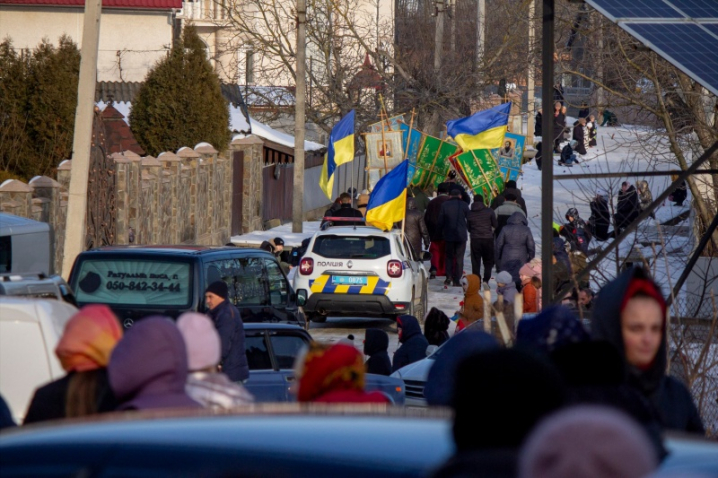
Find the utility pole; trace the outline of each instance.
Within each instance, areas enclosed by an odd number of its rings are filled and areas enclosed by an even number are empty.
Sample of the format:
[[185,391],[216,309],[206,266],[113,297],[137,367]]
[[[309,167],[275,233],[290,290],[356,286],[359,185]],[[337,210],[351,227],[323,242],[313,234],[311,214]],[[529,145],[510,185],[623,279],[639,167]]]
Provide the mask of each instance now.
[[[435,46],[434,61],[434,70],[436,85],[436,89],[441,95],[442,85],[441,71],[443,50],[444,30],[444,16],[446,7],[445,0],[435,0],[436,14]],[[440,133],[439,118],[439,109],[436,105],[429,124],[429,133],[438,137]]]
[[477,65],[476,72],[478,72],[483,61],[485,38],[485,0],[477,0],[477,15],[476,22],[477,26],[476,49],[477,59],[476,57]]
[[527,94],[528,102],[527,141],[528,145],[533,145],[534,139],[535,104],[534,95],[535,71],[533,49],[535,37],[534,25],[535,7],[535,0],[530,0],[528,16],[529,23],[528,28],[528,53],[529,51],[528,62]]
[[552,304],[553,296],[553,247],[553,169],[554,164],[553,159],[553,116],[551,108],[553,95],[554,37],[554,0],[543,0],[542,26],[542,107],[547,110],[542,117],[542,153],[544,157],[542,164],[541,199],[541,235],[542,281],[545,285],[542,289],[542,302],[545,308]]
[[[603,75],[603,64],[604,42],[602,23],[602,15],[597,13],[596,17],[598,29],[598,51],[599,57],[596,62],[597,68],[597,76],[602,85],[604,80]],[[598,86],[597,91],[597,97],[596,95],[598,106],[596,120],[599,121],[605,107],[604,90],[602,86]]]
[[75,259],[84,249],[86,242],[86,219],[87,197],[94,113],[94,106],[102,0],[86,0],[85,4],[78,90],[78,103],[76,108],[73,143],[72,168],[69,189],[62,269],[62,276],[67,280]]
[[305,153],[304,149],[305,129],[305,101],[306,79],[305,74],[306,52],[306,0],[297,0],[297,37],[296,60],[295,129],[294,174],[292,215],[293,219],[292,230],[295,234],[303,232],[303,209]]

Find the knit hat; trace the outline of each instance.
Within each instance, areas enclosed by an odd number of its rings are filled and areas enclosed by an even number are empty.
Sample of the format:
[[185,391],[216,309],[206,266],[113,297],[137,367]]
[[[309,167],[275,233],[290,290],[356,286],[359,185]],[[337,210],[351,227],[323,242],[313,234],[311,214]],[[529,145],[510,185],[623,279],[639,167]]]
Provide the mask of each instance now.
[[205,293],[212,293],[226,300],[229,296],[228,287],[225,282],[220,280],[221,281],[216,281],[211,283],[206,289]]
[[277,237],[273,239],[275,246],[281,246],[285,245],[285,241],[281,238],[279,237]]
[[107,305],[86,305],[72,316],[67,323],[62,336],[56,348],[55,352],[64,370],[68,372],[74,371],[79,372],[89,371],[106,367],[109,362],[111,352],[123,334],[117,318]]
[[506,271],[501,271],[496,277],[496,281],[497,283],[508,284],[512,283],[513,281],[512,277],[510,273]]
[[312,402],[327,393],[340,390],[352,390],[363,391],[365,382],[365,369],[362,356],[355,347],[340,343],[328,346],[313,342],[305,357],[299,373],[299,384],[297,398],[299,402]]
[[573,477],[596,478],[636,478],[645,476],[655,470],[658,464],[656,454],[644,430],[628,416],[609,408],[593,406],[581,406],[567,409],[550,417],[540,424],[529,437],[522,451],[519,468],[520,478],[566,478]]
[[184,339],[187,349],[188,367],[190,371],[195,371],[205,369],[216,365],[220,362],[221,354],[221,344],[219,335],[212,321],[206,315],[194,312],[187,312],[179,316],[177,322],[177,326]]
[[535,277],[540,275],[527,263],[522,266],[519,271],[519,276]]
[[569,144],[570,145],[572,149],[576,147],[578,143],[577,140],[571,140]]

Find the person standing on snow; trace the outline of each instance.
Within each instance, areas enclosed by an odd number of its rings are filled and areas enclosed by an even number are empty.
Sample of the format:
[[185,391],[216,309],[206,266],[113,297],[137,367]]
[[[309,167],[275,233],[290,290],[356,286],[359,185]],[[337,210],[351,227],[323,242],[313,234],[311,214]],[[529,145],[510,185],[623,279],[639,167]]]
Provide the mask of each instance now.
[[604,241],[609,238],[609,234],[608,230],[610,225],[610,216],[608,203],[606,198],[607,194],[604,190],[597,190],[595,198],[590,203],[591,217],[590,215],[588,224],[592,234],[598,241]]
[[366,329],[363,351],[368,358],[365,363],[366,371],[368,373],[388,376],[392,373],[391,366],[391,361],[388,354],[389,338],[387,333],[382,330],[374,328]]
[[450,200],[442,204],[438,224],[442,228],[446,254],[446,278],[443,285],[447,286],[452,285],[456,287],[460,287],[460,280],[463,274],[463,265],[467,239],[468,239],[467,218],[469,207],[465,202],[461,200],[461,194],[459,190],[453,189],[450,194]]
[[481,278],[480,267],[483,260],[484,272],[483,282],[488,284],[494,264],[495,256],[494,230],[498,227],[496,216],[494,212],[491,208],[485,206],[482,195],[475,195],[471,208],[467,216],[467,225],[470,238],[470,245],[472,269],[472,273]]
[[496,209],[497,222],[497,226],[494,232],[495,237],[499,236],[501,231],[508,222],[509,219],[514,213],[519,212],[525,217],[527,216],[521,207],[517,204],[517,197],[511,192],[505,192],[505,202]]
[[590,115],[588,123],[587,121],[588,143],[589,147],[593,147],[597,146],[597,134],[598,126],[594,115]]
[[569,208],[566,213],[565,217],[568,222],[561,227],[560,233],[567,241],[570,244],[572,251],[579,250],[585,254],[588,254],[588,248],[591,238],[590,232],[589,232],[585,222],[579,216],[579,214],[576,208]]
[[227,375],[232,382],[245,381],[249,376],[249,370],[245,348],[245,334],[240,312],[229,300],[228,285],[223,281],[217,281],[210,284],[205,291],[205,298],[209,316],[213,321],[221,340],[221,371]]
[[563,136],[565,127],[565,116],[562,110],[562,106],[561,102],[557,101],[554,106],[553,118],[554,124],[554,129],[553,133],[554,137],[554,149],[553,147],[555,153],[561,153],[560,144],[563,140]]
[[530,229],[527,224],[527,218],[520,212],[516,212],[509,218],[508,222],[499,235],[496,242],[497,269],[501,271],[506,271],[511,275],[512,281],[516,284],[520,284],[519,272],[520,268],[534,258],[535,254],[535,243]]
[[425,223],[424,216],[417,208],[415,198],[409,196],[406,203],[406,210],[404,231],[407,239],[421,260],[422,254],[422,241],[427,250],[430,246],[430,238],[427,227]]
[[616,212],[614,216],[616,223],[616,235],[618,235],[636,219],[640,212],[640,207],[637,192],[634,186],[625,180],[621,185],[621,190],[618,195]]
[[581,155],[586,155],[587,153],[586,147],[588,143],[588,137],[586,129],[586,122],[585,118],[579,118],[578,123],[574,126],[572,139],[576,141],[575,151]]
[[397,324],[399,335],[400,346],[394,354],[392,368],[392,373],[405,366],[426,358],[426,350],[429,345],[428,341],[422,333],[420,325],[416,317],[409,315],[405,315],[397,317]]
[[516,198],[516,203],[519,205],[526,215],[528,214],[526,205],[525,201],[522,196],[521,190],[518,189],[516,181],[512,180],[508,180],[505,185],[504,191],[500,194],[495,197],[491,202],[490,206],[493,210],[497,210],[506,200],[506,194],[513,194]]
[[627,365],[627,383],[648,398],[658,413],[663,427],[672,430],[704,434],[704,427],[690,393],[683,383],[666,374],[667,360],[667,306],[659,288],[643,268],[630,268],[602,288],[594,301],[591,333],[595,339],[608,341],[620,352]]
[[[639,198],[639,206],[641,211],[648,209],[653,202],[653,198],[647,182],[648,181],[642,180],[637,182],[637,186]],[[650,216],[651,218],[655,219],[655,214],[651,211]]]
[[429,233],[430,241],[431,264],[430,273],[431,280],[437,276],[445,276],[445,249],[443,231],[439,224],[439,218],[442,206],[446,202],[450,200],[448,187],[443,183],[438,185],[438,196],[432,199],[427,207],[424,218]]

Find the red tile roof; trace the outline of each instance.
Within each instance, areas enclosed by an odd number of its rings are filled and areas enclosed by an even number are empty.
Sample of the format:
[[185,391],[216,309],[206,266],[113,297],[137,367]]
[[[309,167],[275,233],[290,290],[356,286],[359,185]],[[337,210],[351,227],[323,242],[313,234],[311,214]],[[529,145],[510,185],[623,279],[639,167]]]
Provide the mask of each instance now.
[[[155,9],[169,9],[174,8],[178,9],[182,8],[182,0],[102,0],[103,7],[108,8]],[[0,4],[25,5],[67,6],[84,6],[84,0],[0,0]]]
[[132,133],[129,126],[125,121],[123,115],[110,104],[101,112],[101,117],[105,132],[106,145],[108,149],[108,154],[115,153],[121,153],[128,150],[142,156],[146,153],[137,142]]

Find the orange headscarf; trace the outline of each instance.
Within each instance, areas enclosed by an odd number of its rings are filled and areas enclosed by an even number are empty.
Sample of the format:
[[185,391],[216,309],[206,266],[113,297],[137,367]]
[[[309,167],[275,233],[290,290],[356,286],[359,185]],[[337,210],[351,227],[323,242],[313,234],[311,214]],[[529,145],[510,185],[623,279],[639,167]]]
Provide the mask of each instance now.
[[81,372],[93,370],[106,367],[109,361],[110,355],[116,344],[122,336],[122,330],[114,313],[105,305],[87,305],[74,314],[67,323],[63,334],[56,348],[55,352],[64,370],[68,372],[72,371]]

